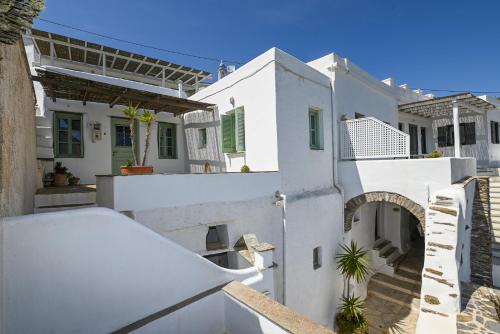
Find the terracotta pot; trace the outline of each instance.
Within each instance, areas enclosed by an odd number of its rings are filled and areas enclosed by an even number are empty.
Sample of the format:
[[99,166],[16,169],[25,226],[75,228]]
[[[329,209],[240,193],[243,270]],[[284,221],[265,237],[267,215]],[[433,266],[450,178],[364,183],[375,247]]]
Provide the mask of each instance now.
[[121,169],[121,174],[124,175],[144,175],[153,174],[153,167],[151,166],[122,166]]
[[68,180],[67,175],[65,174],[54,173],[54,185],[57,187],[62,187],[67,186]]
[[72,186],[77,186],[79,184],[80,178],[72,177],[74,178],[70,178],[69,181],[69,185]]

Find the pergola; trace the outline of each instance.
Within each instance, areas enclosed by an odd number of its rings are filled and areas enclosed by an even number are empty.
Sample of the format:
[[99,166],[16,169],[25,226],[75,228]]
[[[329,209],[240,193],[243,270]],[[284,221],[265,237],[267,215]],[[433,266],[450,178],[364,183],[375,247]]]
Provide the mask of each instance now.
[[414,102],[410,103],[402,104],[398,106],[398,111],[412,114],[428,118],[439,116],[446,116],[453,115],[454,141],[454,147],[455,157],[460,157],[460,129],[459,116],[461,112],[466,113],[477,113],[484,114],[488,111],[494,109],[494,105],[470,93],[465,92],[459,94],[435,98],[428,100]]
[[127,106],[130,104],[139,105],[139,107],[157,112],[168,112],[177,115],[197,110],[202,110],[213,111],[213,104],[195,101],[184,98],[172,96],[168,94],[169,89],[117,78],[106,77],[99,75],[68,70],[38,67],[36,69],[38,76],[33,76],[33,80],[41,83],[47,96],[55,102],[57,98],[70,100],[81,101],[84,105],[88,102],[105,103],[111,108],[116,105],[122,105]]

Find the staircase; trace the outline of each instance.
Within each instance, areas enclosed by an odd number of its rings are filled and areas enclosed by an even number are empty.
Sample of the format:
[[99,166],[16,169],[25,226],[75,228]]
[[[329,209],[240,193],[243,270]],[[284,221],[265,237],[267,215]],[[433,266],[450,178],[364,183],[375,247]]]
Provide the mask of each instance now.
[[404,258],[397,266],[392,276],[381,273],[377,273],[372,276],[368,285],[367,299],[365,301],[366,310],[365,315],[370,328],[370,333],[415,333],[415,329],[419,311],[421,282],[421,268],[417,260]]
[[384,273],[391,276],[394,275],[395,269],[398,265],[404,258],[404,255],[400,254],[398,249],[392,245],[391,241],[390,241],[381,238],[377,240],[376,239],[374,248],[372,252],[373,258],[373,264],[375,271],[379,272]]
[[497,266],[500,265],[500,177],[494,176],[489,178],[489,182],[490,212],[492,232],[492,244],[491,242],[492,256],[493,264]]
[[96,190],[94,185],[81,185],[79,186],[55,187],[44,188],[37,190],[35,197],[35,201],[34,213],[39,213],[59,211],[83,208],[93,207],[97,206],[96,201]]

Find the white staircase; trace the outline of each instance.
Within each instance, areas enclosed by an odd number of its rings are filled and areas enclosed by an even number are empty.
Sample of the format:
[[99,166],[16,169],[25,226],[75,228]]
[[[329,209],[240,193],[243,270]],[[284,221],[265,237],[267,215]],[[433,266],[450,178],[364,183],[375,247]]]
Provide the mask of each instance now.
[[37,213],[51,212],[83,208],[96,207],[96,195],[95,186],[81,185],[83,186],[65,187],[54,187],[39,189],[35,195],[35,203],[34,212]]
[[397,247],[394,247],[390,241],[381,238],[375,241],[374,249],[372,250],[372,254],[374,269],[377,272],[383,273],[387,275],[393,276],[397,267],[405,257],[399,251]]
[[489,178],[490,185],[489,189],[490,203],[490,211],[492,231],[492,242],[491,246],[492,250],[493,264],[498,266],[500,263],[500,176],[494,176]]

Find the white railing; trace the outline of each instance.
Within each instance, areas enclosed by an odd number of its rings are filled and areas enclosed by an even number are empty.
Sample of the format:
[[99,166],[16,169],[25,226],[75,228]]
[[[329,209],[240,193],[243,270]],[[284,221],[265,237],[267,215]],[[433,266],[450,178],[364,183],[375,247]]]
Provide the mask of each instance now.
[[347,160],[368,159],[401,158],[410,158],[410,142],[409,135],[373,117],[349,120],[341,122],[341,159]]

